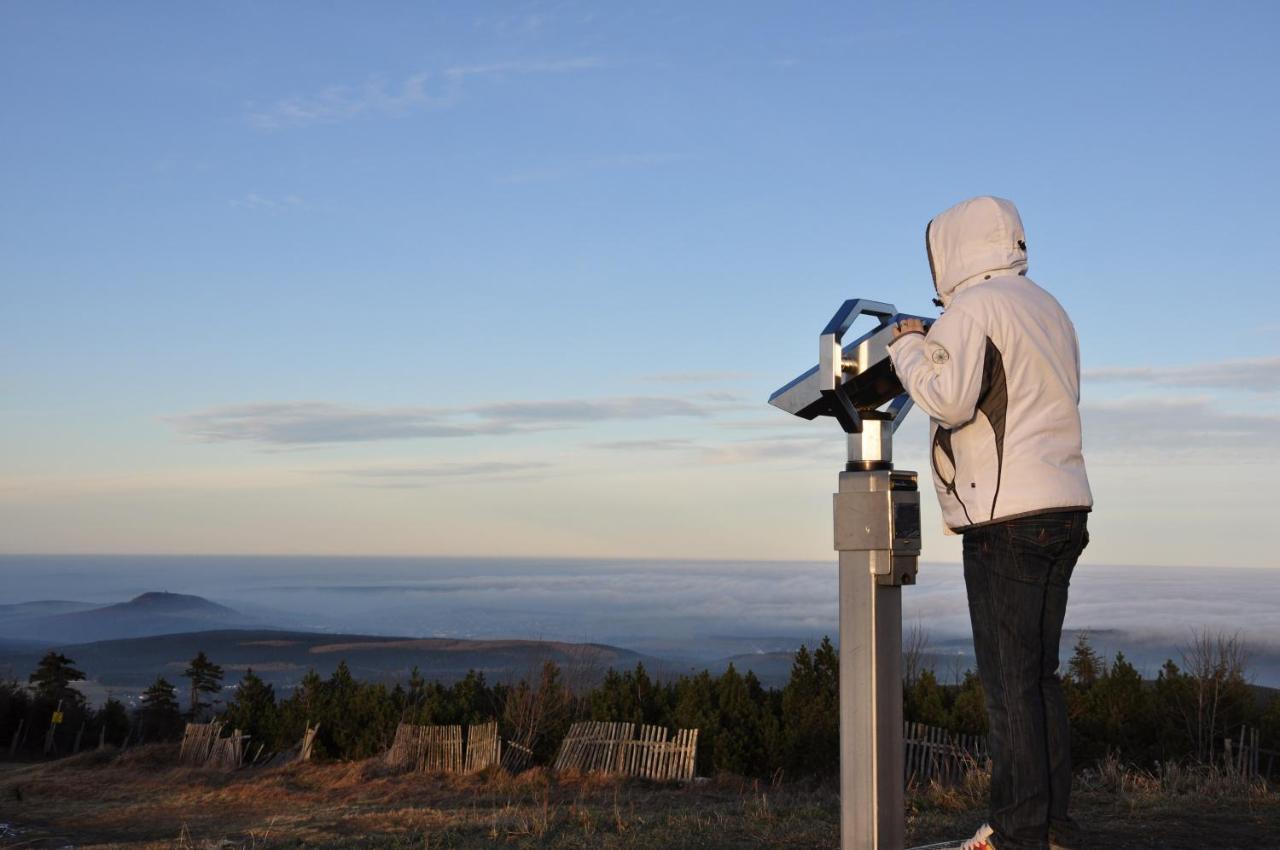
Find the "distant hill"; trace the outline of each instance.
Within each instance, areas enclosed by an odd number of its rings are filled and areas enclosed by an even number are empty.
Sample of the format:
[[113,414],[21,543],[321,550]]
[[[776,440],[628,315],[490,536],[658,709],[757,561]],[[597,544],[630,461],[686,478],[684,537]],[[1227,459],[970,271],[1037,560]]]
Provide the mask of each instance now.
[[197,596],[163,592],[148,592],[122,603],[104,606],[94,606],[76,602],[46,601],[0,606],[0,637],[49,644],[68,644],[257,625],[262,625],[232,609]]
[[0,620],[23,618],[40,617],[77,612],[102,607],[93,603],[62,600],[40,600],[11,604],[0,604]]
[[[161,674],[176,685],[189,660],[202,650],[226,671],[225,684],[232,687],[249,667],[283,692],[294,688],[310,668],[327,677],[344,659],[357,679],[392,682],[407,680],[416,665],[427,678],[450,682],[461,678],[471,669],[483,672],[490,681],[536,675],[546,660],[558,664],[567,680],[596,682],[610,668],[631,669],[640,661],[652,670],[663,664],[661,660],[614,646],[526,640],[486,640],[428,639],[266,630],[217,630],[59,646],[93,681],[93,693],[114,689],[124,695],[137,694]],[[0,678],[12,676],[25,679],[44,650],[5,651],[0,647]]]

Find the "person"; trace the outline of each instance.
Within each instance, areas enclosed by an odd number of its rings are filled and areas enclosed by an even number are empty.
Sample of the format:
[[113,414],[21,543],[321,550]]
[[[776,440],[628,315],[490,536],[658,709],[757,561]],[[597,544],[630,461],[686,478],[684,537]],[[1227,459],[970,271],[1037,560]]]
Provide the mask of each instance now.
[[1088,540],[1086,521],[1093,502],[1083,457],[1079,405],[1079,349],[1074,326],[1057,300],[1027,277],[1026,241],[1020,216],[1011,201],[979,196],[947,209],[927,225],[925,242],[941,316],[927,331],[919,319],[898,322],[889,350],[893,368],[913,401],[931,417],[930,446],[934,483],[947,529],[963,536],[963,566],[979,676],[985,692],[992,768],[990,821],[961,846],[965,850],[1038,850],[1077,847],[1078,832],[1068,813],[1071,778],[1068,719],[1058,671],[1060,642],[1071,574]]

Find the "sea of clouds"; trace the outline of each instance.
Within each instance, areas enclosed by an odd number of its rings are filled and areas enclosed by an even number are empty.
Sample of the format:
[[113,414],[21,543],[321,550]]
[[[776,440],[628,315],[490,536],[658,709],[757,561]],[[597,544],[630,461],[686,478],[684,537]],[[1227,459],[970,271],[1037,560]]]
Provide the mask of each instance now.
[[[529,638],[609,643],[673,659],[707,662],[733,655],[788,651],[838,633],[835,563],[535,559],[0,556],[1,603],[55,598],[109,604],[153,589],[196,594],[231,606],[270,626],[339,632],[427,636]],[[1267,569],[1106,566],[1089,564],[1076,569],[1067,618],[1068,642],[1081,630],[1108,656],[1121,649],[1150,676],[1166,658],[1176,659],[1199,630],[1238,636],[1251,648],[1253,677],[1261,684],[1280,684],[1280,572]],[[923,630],[940,665],[959,671],[970,664],[969,623],[961,570],[957,565],[923,564],[917,585],[903,589],[904,628]]]

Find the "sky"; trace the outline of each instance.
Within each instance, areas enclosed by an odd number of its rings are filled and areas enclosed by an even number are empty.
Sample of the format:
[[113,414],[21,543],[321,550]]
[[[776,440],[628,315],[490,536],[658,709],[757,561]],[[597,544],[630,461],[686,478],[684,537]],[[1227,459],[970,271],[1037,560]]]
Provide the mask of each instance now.
[[[1082,349],[1086,460],[1096,500],[1087,561],[1110,565],[1277,566],[1272,498],[1280,466],[1280,317],[1273,315],[1280,178],[1275,4],[1078,4],[470,3],[85,4],[8,2],[0,16],[0,553],[354,554],[831,560],[830,499],[845,447],[833,421],[802,422],[766,405],[768,394],[816,362],[816,335],[844,298],[867,297],[935,316],[922,232],[931,216],[965,197],[991,193],[1016,201],[1028,232],[1030,276],[1057,296],[1076,322]],[[917,412],[898,431],[897,465],[927,473],[926,422]],[[960,551],[925,494],[925,558],[954,563]]]

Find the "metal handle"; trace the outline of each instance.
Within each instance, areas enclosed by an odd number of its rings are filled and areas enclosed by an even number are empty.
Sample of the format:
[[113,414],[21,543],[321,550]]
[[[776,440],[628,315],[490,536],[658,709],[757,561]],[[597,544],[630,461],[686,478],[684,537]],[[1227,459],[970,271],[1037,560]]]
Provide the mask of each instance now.
[[878,317],[882,328],[898,313],[892,304],[864,299],[852,299],[844,302],[824,328],[819,339],[818,387],[821,395],[825,398],[831,411],[846,433],[860,433],[862,429],[861,416],[846,395],[841,391],[844,367],[842,343],[842,337],[858,318],[864,315]]

